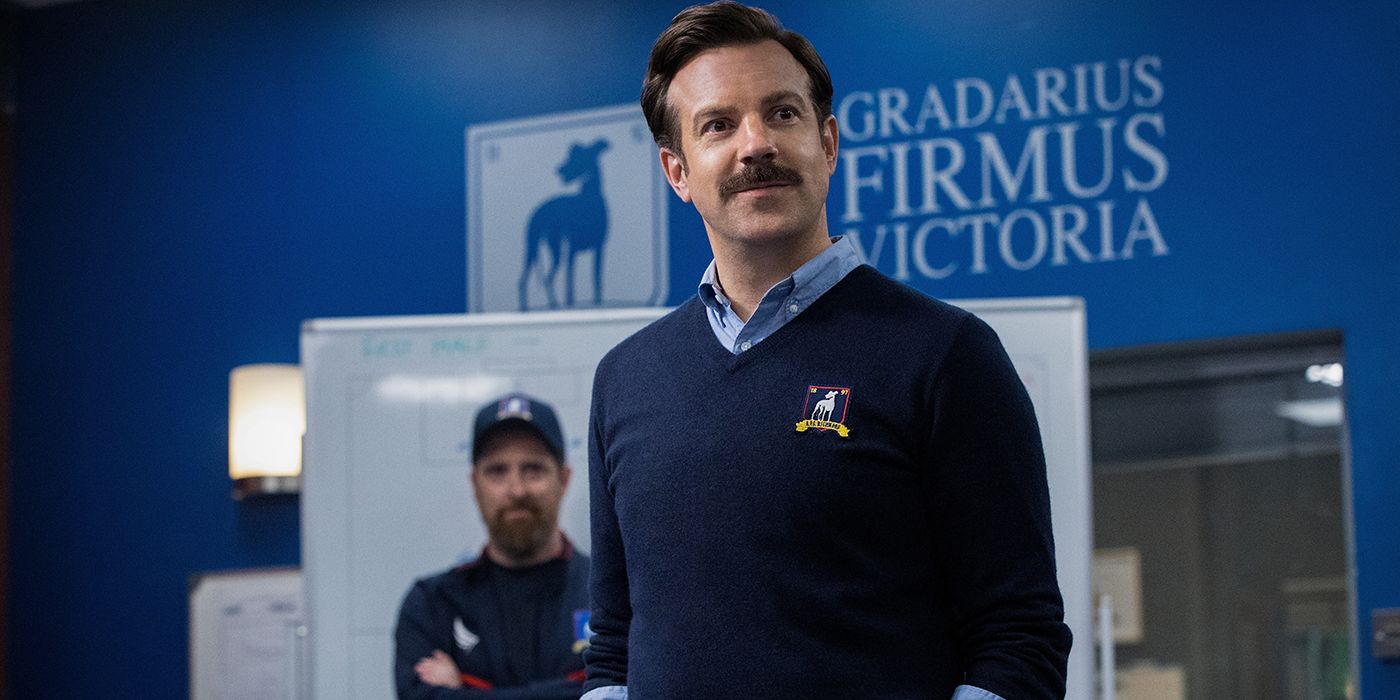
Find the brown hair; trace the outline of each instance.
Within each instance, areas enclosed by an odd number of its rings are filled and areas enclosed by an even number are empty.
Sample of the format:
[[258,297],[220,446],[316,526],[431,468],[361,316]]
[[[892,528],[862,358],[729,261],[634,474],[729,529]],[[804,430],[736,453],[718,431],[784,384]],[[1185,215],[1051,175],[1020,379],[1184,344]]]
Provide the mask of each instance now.
[[766,11],[727,0],[718,2],[690,7],[677,14],[653,46],[641,94],[641,105],[655,141],[660,147],[680,153],[678,129],[667,103],[669,85],[678,71],[703,51],[719,47],[751,44],[773,39],[785,47],[805,70],[809,79],[809,95],[821,123],[832,114],[832,81],[823,61],[806,38],[783,27],[775,17]]

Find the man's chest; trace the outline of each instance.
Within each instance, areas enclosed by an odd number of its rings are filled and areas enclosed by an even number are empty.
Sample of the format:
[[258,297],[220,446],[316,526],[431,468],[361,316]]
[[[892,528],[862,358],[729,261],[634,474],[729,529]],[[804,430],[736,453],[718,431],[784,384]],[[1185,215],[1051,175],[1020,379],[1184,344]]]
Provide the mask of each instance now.
[[919,496],[928,464],[927,440],[930,420],[918,376],[843,366],[838,362],[788,365],[775,361],[750,377],[735,372],[715,382],[678,373],[672,387],[656,387],[644,401],[618,406],[616,394],[606,410],[614,419],[604,439],[616,510],[623,531],[641,532],[658,524],[722,523],[726,534],[763,538],[781,527],[799,529],[833,521],[887,527],[892,516],[904,527],[923,516]]
[[587,595],[556,595],[549,598],[523,602],[499,595],[493,588],[482,586],[467,595],[456,595],[442,602],[434,633],[440,645],[452,656],[461,672],[501,687],[520,685],[533,681],[565,677],[568,673],[583,668],[581,654],[588,614]]

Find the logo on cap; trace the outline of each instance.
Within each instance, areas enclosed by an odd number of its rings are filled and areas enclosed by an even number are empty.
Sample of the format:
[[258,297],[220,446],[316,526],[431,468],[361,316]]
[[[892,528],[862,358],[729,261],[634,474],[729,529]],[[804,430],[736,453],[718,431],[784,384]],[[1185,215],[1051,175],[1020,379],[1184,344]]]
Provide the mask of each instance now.
[[520,418],[529,421],[533,418],[528,401],[524,397],[518,396],[511,396],[502,399],[498,405],[496,419],[501,420],[507,418]]

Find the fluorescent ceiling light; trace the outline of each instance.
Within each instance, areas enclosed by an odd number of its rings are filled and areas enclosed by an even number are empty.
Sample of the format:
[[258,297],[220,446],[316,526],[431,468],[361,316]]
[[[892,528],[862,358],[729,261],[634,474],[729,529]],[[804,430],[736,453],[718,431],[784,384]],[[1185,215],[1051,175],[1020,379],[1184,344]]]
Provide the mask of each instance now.
[[500,377],[486,376],[434,376],[392,375],[380,380],[376,386],[377,394],[385,400],[395,402],[447,404],[478,404],[509,390],[511,384]]
[[1343,404],[1339,397],[1286,401],[1278,403],[1275,410],[1277,415],[1303,424],[1312,427],[1336,427],[1341,425],[1343,418]]

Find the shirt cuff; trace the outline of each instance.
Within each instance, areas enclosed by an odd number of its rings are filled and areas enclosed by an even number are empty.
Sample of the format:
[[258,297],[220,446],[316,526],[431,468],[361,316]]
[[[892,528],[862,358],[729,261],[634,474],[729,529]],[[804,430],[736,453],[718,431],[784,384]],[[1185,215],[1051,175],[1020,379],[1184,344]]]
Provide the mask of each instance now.
[[[626,686],[606,686],[593,689],[583,695],[579,700],[627,700],[628,696],[628,691]],[[996,696],[990,696],[992,699]],[[996,700],[1002,700],[997,697]]]
[[[594,689],[583,695],[579,700],[628,700],[627,686],[608,686]],[[964,685],[957,688],[951,700],[1005,700],[998,695],[973,686]]]
[[951,700],[1004,700],[1002,697],[983,689],[968,685],[961,685],[955,691]]

